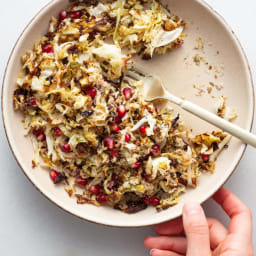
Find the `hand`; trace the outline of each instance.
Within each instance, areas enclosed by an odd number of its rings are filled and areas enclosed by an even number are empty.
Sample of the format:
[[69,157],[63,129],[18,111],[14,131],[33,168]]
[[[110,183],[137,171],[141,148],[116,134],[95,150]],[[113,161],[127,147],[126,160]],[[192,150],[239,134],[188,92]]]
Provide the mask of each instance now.
[[145,248],[152,249],[151,254],[153,256],[178,256],[182,255],[193,256],[253,256],[252,233],[252,215],[248,207],[245,205],[234,195],[227,188],[222,188],[214,195],[214,199],[223,209],[231,219],[228,231],[218,220],[205,217],[204,211],[200,205],[196,203],[190,203],[185,205],[183,209],[183,217],[172,221],[155,226],[155,231],[160,237],[149,237],[144,240]]

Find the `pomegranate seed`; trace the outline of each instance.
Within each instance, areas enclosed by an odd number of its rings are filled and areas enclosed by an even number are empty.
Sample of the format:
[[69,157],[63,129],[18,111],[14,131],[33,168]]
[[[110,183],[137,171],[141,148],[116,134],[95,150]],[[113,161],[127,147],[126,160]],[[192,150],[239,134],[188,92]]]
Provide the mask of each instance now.
[[50,176],[54,183],[55,183],[55,181],[59,175],[59,173],[57,171],[53,170],[50,171]]
[[97,90],[95,88],[91,88],[87,91],[87,95],[91,97],[91,98],[95,98],[97,95]]
[[147,126],[141,126],[139,129],[139,130],[142,135],[146,135],[148,133],[146,132]]
[[61,21],[67,18],[67,12],[65,11],[61,11],[63,12],[60,12],[59,16],[59,20],[61,20]]
[[87,185],[88,184],[88,180],[81,178],[83,177],[78,177],[76,180],[76,184],[83,187]]
[[112,126],[112,131],[116,133],[118,133],[121,129],[119,125],[115,124]]
[[56,136],[58,137],[62,135],[62,132],[60,128],[56,127],[52,130],[54,130],[55,137]]
[[150,203],[150,198],[147,196],[146,196],[143,201],[146,205],[149,205]]
[[113,139],[109,137],[107,138],[105,138],[104,141],[104,145],[109,149],[113,149],[115,145],[115,143],[114,139]]
[[82,15],[83,14],[79,11],[74,11],[76,12],[72,12],[70,15],[71,18],[73,19],[77,19],[81,17]]
[[36,98],[32,97],[30,99],[29,97],[28,103],[29,105],[36,106],[37,105]]
[[50,174],[50,178],[51,178],[54,184],[58,184],[59,183],[66,178],[65,177],[65,176],[55,170],[51,170],[49,174]]
[[153,154],[155,156],[161,155],[160,154],[160,147],[159,146],[155,144],[155,145],[152,146]]
[[127,143],[131,141],[131,136],[128,132],[125,136],[125,140]]
[[118,150],[117,149],[113,149],[115,150],[112,150],[111,154],[115,159],[117,156]]
[[114,118],[114,120],[116,124],[120,124],[122,121],[118,116]]
[[154,206],[155,206],[159,205],[160,201],[159,198],[155,197],[151,197],[150,199],[150,203]]
[[32,131],[33,135],[37,137],[43,133],[44,133],[42,129],[35,129]]
[[133,165],[132,163],[132,168],[135,168],[136,169],[140,167],[141,166],[141,162],[139,161],[135,162]]
[[123,90],[123,94],[126,100],[129,100],[132,96],[132,92],[130,88],[126,88]]
[[206,154],[202,154],[202,158],[204,162],[208,162],[210,157],[210,156]]
[[100,194],[100,187],[97,185],[93,186],[92,187],[91,185],[90,190],[93,194],[98,195]]
[[42,51],[46,53],[53,53],[54,52],[53,47],[51,44],[45,44],[47,45],[43,46]]
[[121,105],[122,106],[119,106],[117,110],[119,118],[121,118],[121,119],[125,116],[127,111],[126,110],[125,106]]
[[40,134],[37,138],[38,141],[44,142],[46,140],[46,136],[43,132],[42,134]]
[[107,199],[105,195],[103,194],[104,195],[100,195],[98,199],[98,201],[102,203],[107,202]]
[[70,153],[71,151],[71,147],[69,143],[67,142],[66,142],[61,146],[61,150],[66,153]]

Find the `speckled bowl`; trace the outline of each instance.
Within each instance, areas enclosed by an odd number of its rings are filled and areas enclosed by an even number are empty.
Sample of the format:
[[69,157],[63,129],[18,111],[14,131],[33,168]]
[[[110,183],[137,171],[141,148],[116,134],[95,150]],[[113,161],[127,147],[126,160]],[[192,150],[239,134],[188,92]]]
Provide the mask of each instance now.
[[[188,23],[186,30],[188,36],[183,47],[163,56],[157,57],[150,61],[137,60],[147,69],[159,75],[171,92],[181,97],[183,96],[211,111],[214,109],[214,100],[211,96],[215,94],[228,96],[228,104],[238,108],[238,117],[235,122],[245,129],[250,130],[253,122],[254,104],[254,94],[250,69],[244,52],[238,40],[231,29],[219,15],[209,6],[205,2],[198,0],[171,0],[166,2],[174,13],[183,17]],[[30,140],[23,136],[22,116],[13,110],[12,95],[16,85],[15,81],[21,66],[20,58],[26,50],[32,48],[34,41],[39,39],[47,30],[48,22],[51,17],[68,5],[68,0],[56,0],[51,2],[41,10],[29,24],[19,38],[12,52],[7,66],[2,89],[2,111],[4,124],[9,144],[16,160],[27,177],[42,194],[59,207],[73,215],[92,222],[113,226],[128,227],[135,227],[151,225],[173,219],[181,215],[183,204],[188,201],[197,201],[201,203],[211,197],[229,178],[238,164],[245,150],[246,146],[237,139],[232,139],[228,149],[224,150],[218,159],[216,165],[216,170],[214,174],[203,174],[199,179],[199,186],[195,189],[189,189],[180,199],[179,204],[167,210],[158,213],[155,209],[149,208],[133,215],[129,215],[108,207],[99,208],[92,205],[77,205],[75,199],[69,198],[62,186],[54,186],[49,178],[48,172],[42,169],[32,169],[31,163],[33,152]],[[187,125],[192,128],[195,133],[214,129],[213,127],[193,116],[178,109]],[[193,88],[193,84],[205,90],[211,81],[219,85],[224,84],[224,89],[218,91],[215,87],[210,95],[202,91],[202,96],[196,96],[198,89]],[[204,49],[195,50],[194,46],[198,35],[204,39]],[[204,58],[198,67],[192,60],[195,53]],[[214,78],[215,73],[219,78]]]

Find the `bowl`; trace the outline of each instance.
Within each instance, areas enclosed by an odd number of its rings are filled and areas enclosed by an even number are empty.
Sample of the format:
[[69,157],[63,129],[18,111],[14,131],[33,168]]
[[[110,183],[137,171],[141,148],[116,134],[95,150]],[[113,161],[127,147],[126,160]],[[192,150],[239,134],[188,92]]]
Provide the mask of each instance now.
[[[172,93],[196,103],[211,111],[215,110],[213,96],[228,95],[228,105],[235,107],[239,113],[235,123],[245,129],[250,130],[253,122],[254,106],[254,94],[251,74],[246,56],[239,42],[234,33],[221,17],[208,5],[204,2],[199,0],[171,0],[163,2],[169,5],[172,11],[185,19],[187,23],[185,43],[183,47],[165,55],[156,57],[150,61],[143,61],[137,57],[137,61],[146,69],[159,75],[163,80],[165,85]],[[62,186],[55,186],[50,182],[48,172],[41,168],[33,169],[31,163],[33,152],[31,141],[23,135],[22,115],[13,110],[12,94],[16,86],[15,82],[21,67],[20,58],[25,51],[32,48],[34,41],[38,40],[47,31],[49,19],[53,16],[57,16],[60,11],[68,5],[68,0],[56,0],[51,2],[46,6],[33,18],[19,38],[11,54],[5,73],[2,90],[2,112],[5,129],[9,144],[15,158],[26,176],[43,195],[62,209],[76,216],[85,220],[106,225],[122,227],[136,227],[156,224],[179,217],[182,212],[182,208],[185,202],[192,201],[204,202],[209,198],[228,180],[238,164],[247,146],[240,141],[234,138],[230,142],[229,147],[222,152],[216,163],[216,171],[212,174],[201,174],[197,189],[189,189],[185,194],[181,196],[178,204],[166,210],[159,212],[150,207],[145,210],[132,215],[121,212],[108,207],[98,207],[91,205],[77,205],[75,198],[69,198]],[[213,130],[214,127],[187,113],[176,108],[176,111],[180,112],[185,123],[196,133]],[[193,60],[197,54],[201,60],[200,65],[196,65]],[[214,92],[208,93],[208,88],[210,83]]]

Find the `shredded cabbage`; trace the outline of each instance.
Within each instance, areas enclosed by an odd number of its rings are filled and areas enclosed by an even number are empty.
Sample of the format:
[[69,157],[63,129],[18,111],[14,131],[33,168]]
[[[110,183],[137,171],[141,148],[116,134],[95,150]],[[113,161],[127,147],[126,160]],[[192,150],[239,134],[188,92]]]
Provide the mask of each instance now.
[[[193,136],[178,117],[174,115],[173,110],[166,108],[158,112],[154,105],[145,101],[143,92],[144,82],[125,78],[130,68],[132,56],[139,53],[144,58],[152,58],[156,54],[163,54],[182,45],[185,22],[178,17],[167,12],[158,1],[149,1],[150,5],[145,5],[147,1],[119,0],[102,2],[97,5],[78,2],[67,9],[67,17],[61,21],[54,18],[50,21],[49,31],[35,46],[22,57],[23,66],[17,80],[17,87],[13,96],[15,110],[20,110],[24,115],[25,135],[31,135],[35,154],[33,161],[33,167],[40,165],[48,168],[54,183],[64,182],[64,188],[70,197],[76,197],[79,204],[90,203],[98,206],[104,203],[128,213],[132,213],[145,209],[152,198],[158,210],[165,209],[177,203],[179,197],[188,186],[196,187],[197,179],[203,171],[214,172],[214,160],[231,138],[221,131]],[[225,100],[222,98],[217,110],[229,119],[235,116],[235,112],[225,106]]]

